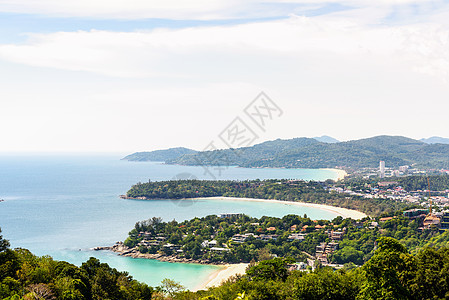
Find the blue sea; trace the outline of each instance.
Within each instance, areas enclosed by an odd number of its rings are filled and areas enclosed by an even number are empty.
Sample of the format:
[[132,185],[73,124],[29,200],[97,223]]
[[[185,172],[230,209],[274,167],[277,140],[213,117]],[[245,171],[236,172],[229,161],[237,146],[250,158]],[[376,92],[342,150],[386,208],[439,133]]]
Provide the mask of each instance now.
[[301,207],[284,204],[220,200],[204,200],[189,202],[184,202],[165,200],[152,201],[120,200],[119,195],[124,194],[134,183],[141,182],[167,180],[178,177],[193,176],[200,179],[213,179],[210,174],[214,175],[217,179],[234,179],[238,180],[253,179],[283,178],[313,180],[337,179],[338,174],[332,170],[290,169],[253,169],[230,167],[223,170],[209,169],[209,175],[202,167],[169,165],[153,162],[131,162],[119,160],[123,155],[104,154],[100,155],[0,155],[0,199],[5,199],[0,204],[0,225],[3,237],[9,240],[12,247],[26,248],[38,255],[50,255],[59,260],[64,260],[79,265],[90,257],[95,257],[122,271],[127,271],[135,278],[154,286],[159,284],[162,279],[170,278],[180,282],[188,288],[193,288],[205,280],[217,270],[217,266],[208,266],[193,264],[169,263],[152,260],[121,257],[106,251],[92,251],[92,247],[113,245],[116,241],[123,241],[136,222],[156,216],[168,221],[175,219],[179,221],[214,214],[236,212],[258,217],[265,215],[281,217],[287,214],[306,214],[311,218],[330,219],[336,217],[335,213],[314,208]]

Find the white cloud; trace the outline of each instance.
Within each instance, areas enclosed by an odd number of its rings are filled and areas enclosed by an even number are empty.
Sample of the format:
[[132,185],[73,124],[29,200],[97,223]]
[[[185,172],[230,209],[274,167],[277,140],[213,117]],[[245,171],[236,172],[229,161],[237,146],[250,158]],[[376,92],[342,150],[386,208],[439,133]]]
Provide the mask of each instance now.
[[446,122],[448,83],[448,29],[445,25],[421,24],[394,26],[372,26],[336,15],[311,18],[293,16],[286,20],[237,25],[155,30],[143,32],[81,31],[31,35],[27,43],[0,45],[0,128],[12,128],[1,133],[4,142],[0,150],[110,150],[133,151],[183,145],[200,149],[218,134],[259,91],[265,90],[286,112],[260,139],[269,139],[328,134],[340,139],[360,138],[380,134],[399,134],[418,138],[431,135],[449,136]]
[[191,28],[171,30],[161,29],[145,32],[135,32],[127,33],[100,31],[59,32],[50,34],[33,34],[26,44],[0,45],[0,57],[7,60],[28,65],[68,70],[93,72],[111,76],[125,77],[220,78],[239,74],[258,77],[254,72],[264,66],[276,68],[275,64],[283,64],[287,56],[292,65],[310,64],[308,55],[312,58],[319,53],[322,58],[350,59],[350,56],[359,56],[367,60],[390,60],[408,64],[410,69],[424,72],[448,80],[449,48],[448,40],[449,29],[440,25],[412,25],[392,27],[371,27],[333,18],[310,18],[293,16],[287,20],[246,24],[240,25]]
[[145,0],[133,0],[132,2],[124,0],[46,0],[0,0],[0,11],[7,12],[38,14],[57,16],[89,17],[100,18],[134,19],[145,18],[190,19],[199,19],[206,20],[236,18],[247,18],[285,16],[291,12],[291,5],[297,5],[296,9],[305,10],[332,3],[336,3],[357,8],[390,8],[410,5],[423,6],[429,3],[433,5],[444,3],[443,0],[436,1],[432,0],[382,0],[378,1],[366,0],[275,0],[268,1],[252,0],[241,1],[231,0],[192,0],[188,1],[178,0],[149,1]]

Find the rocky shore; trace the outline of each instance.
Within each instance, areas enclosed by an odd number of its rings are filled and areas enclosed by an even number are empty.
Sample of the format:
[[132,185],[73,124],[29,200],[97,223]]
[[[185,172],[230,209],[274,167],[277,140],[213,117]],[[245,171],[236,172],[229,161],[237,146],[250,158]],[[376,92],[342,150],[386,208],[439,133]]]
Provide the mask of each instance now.
[[150,200],[149,198],[145,197],[130,197],[126,195],[120,195],[119,198],[123,199],[138,200]]
[[99,251],[103,251],[105,250],[114,252],[121,256],[131,257],[134,258],[138,258],[153,259],[165,262],[178,263],[188,263],[205,264],[222,265],[227,264],[223,262],[212,262],[208,260],[199,260],[183,258],[175,256],[168,256],[163,254],[157,253],[156,254],[144,253],[139,252],[138,247],[130,248],[124,245],[123,242],[118,242],[109,248],[109,246],[101,247],[96,247],[92,250]]

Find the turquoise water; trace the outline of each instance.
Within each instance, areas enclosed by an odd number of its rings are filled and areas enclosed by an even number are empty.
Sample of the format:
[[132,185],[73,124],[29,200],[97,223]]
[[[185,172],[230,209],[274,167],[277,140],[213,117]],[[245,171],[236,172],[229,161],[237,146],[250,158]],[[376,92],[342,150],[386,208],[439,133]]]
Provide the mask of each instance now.
[[[201,167],[177,166],[151,162],[129,162],[119,160],[121,156],[111,155],[97,156],[15,156],[0,156],[0,198],[6,200],[0,203],[0,225],[4,237],[10,240],[12,247],[20,247],[27,248],[37,255],[51,255],[56,259],[65,260],[78,265],[92,256],[96,257],[118,269],[127,271],[137,279],[153,285],[158,285],[163,278],[170,278],[179,281],[189,288],[193,288],[209,276],[218,267],[189,264],[164,263],[159,261],[121,257],[109,252],[90,251],[92,247],[110,245],[125,238],[136,222],[156,216],[168,220],[176,219],[180,221],[197,216],[233,212],[245,213],[257,217],[265,215],[280,217],[287,214],[306,214],[313,218],[330,219],[336,217],[335,213],[312,208],[293,206],[283,204],[220,200],[204,200],[182,203],[168,200],[148,201],[122,200],[117,196],[125,193],[133,183],[154,180],[168,180],[181,173],[189,173],[201,179],[209,179]],[[247,179],[288,178],[323,180],[337,177],[336,171],[328,170],[287,169],[249,169],[232,167],[223,171],[219,179]]]

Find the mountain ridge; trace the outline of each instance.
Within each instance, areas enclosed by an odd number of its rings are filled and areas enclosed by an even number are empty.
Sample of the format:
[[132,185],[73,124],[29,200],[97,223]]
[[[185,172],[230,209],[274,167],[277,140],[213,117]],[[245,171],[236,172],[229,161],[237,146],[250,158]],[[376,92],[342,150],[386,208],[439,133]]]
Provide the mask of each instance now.
[[[402,165],[413,165],[424,168],[449,168],[449,144],[427,144],[421,141],[401,136],[394,136],[382,135],[373,137],[336,143],[327,143],[318,141],[313,138],[307,138],[279,139],[268,141],[249,147],[201,152],[196,151],[174,156],[164,161],[169,164],[192,165],[221,165],[247,167],[270,167],[293,168],[330,168],[341,167],[350,168],[377,167],[380,160],[384,160],[388,167],[398,167]],[[145,160],[140,157],[140,161]]]
[[421,141],[428,144],[449,144],[449,138],[445,138],[437,136],[433,136],[429,138],[423,138],[419,140]]
[[316,140],[320,142],[329,143],[336,143],[340,142],[340,141],[330,136],[324,135],[323,135],[319,137],[312,137]]

